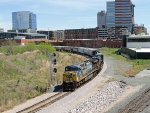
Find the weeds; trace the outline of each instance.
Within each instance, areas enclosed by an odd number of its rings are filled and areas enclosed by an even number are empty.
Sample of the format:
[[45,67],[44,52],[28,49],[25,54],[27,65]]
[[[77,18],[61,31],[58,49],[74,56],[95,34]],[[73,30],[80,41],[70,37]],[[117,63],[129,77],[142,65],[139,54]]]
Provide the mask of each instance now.
[[[0,48],[0,52],[5,51],[5,53],[6,54],[0,54],[0,112],[2,112],[13,107],[14,106],[26,101],[27,100],[33,98],[46,92],[47,87],[48,83],[48,79],[50,78],[50,64],[48,60],[48,55],[47,57],[48,52],[54,52],[55,50],[50,45],[46,44],[34,45],[36,44],[30,44],[26,46],[22,46],[14,45],[10,47],[14,47],[8,52],[5,50],[8,50],[9,46],[4,46]],[[86,59],[85,58],[78,55],[74,55],[66,53],[57,53],[57,57],[58,61],[57,66],[58,70],[57,77],[57,81],[62,82],[62,76],[64,71],[64,67],[73,63],[80,62],[81,62]]]
[[8,55],[12,55],[21,54],[25,52],[31,52],[37,50],[41,51],[44,55],[48,55],[49,51],[50,53],[55,51],[55,50],[50,44],[46,43],[42,43],[37,46],[36,44],[32,43],[24,46],[14,45],[12,44],[5,46],[0,47],[0,52],[5,54]]

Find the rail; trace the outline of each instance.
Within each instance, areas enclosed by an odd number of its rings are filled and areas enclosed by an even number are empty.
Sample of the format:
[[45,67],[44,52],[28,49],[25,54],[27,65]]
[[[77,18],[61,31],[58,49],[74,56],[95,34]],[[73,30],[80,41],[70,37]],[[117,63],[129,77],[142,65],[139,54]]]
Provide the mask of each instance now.
[[[41,101],[35,104],[25,108],[21,110],[16,112],[17,113],[34,113],[41,110],[43,108],[48,106],[61,99],[70,94],[72,92],[58,92],[58,93],[52,96],[47,98],[47,99]],[[91,73],[90,72],[88,76],[95,73],[97,70],[93,70]],[[85,83],[80,86],[80,87],[86,84],[89,80],[88,79]],[[95,77],[90,78],[92,79]]]
[[119,113],[139,113],[143,111],[144,109],[150,105],[150,88],[148,88],[148,89],[143,92],[145,93],[143,93],[139,96],[137,97],[133,100],[128,103],[130,104],[127,104],[125,108],[121,110],[119,110]]
[[34,113],[49,105],[50,105],[59,100],[70,94],[72,92],[60,92],[50,97],[35,104],[24,109],[17,112],[15,113]]

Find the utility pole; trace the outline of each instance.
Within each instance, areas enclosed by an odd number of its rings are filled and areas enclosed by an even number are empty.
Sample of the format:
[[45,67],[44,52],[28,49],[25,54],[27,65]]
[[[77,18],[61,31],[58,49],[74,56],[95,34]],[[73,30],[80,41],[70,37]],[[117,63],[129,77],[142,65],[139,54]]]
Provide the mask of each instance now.
[[56,53],[50,53],[48,54],[50,65],[50,76],[49,77],[47,90],[48,92],[51,88],[51,87],[56,85],[56,75],[57,71],[56,64],[57,64]]
[[48,40],[50,40],[49,35],[49,27],[48,30]]

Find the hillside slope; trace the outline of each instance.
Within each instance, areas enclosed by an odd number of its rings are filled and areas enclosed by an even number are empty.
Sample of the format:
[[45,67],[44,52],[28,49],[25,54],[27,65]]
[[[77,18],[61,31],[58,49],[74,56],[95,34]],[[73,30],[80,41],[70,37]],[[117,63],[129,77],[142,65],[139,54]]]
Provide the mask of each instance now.
[[[48,57],[38,50],[36,50],[32,52],[25,52],[21,54],[11,55],[0,54],[0,112],[7,110],[20,103],[24,102],[29,99],[37,96],[44,93],[46,91],[48,84],[48,80],[50,76],[50,69],[49,71],[50,64],[48,60]],[[61,53],[57,53],[58,61],[57,68],[58,66],[57,81],[61,82],[62,81],[62,77],[64,70],[64,66],[72,64],[82,62],[86,58],[81,56],[63,52]]]

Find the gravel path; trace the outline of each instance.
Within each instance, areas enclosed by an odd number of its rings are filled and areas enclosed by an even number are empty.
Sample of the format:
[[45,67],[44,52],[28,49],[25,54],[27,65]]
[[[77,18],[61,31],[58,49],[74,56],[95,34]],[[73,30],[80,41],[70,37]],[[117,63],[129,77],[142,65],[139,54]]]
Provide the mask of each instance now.
[[123,92],[129,88],[125,85],[126,84],[120,82],[114,81],[115,82],[111,82],[106,85],[101,89],[98,90],[97,93],[88,98],[87,100],[82,103],[76,108],[66,113],[100,113],[106,109],[106,108],[110,106],[110,104],[111,104],[118,99]]
[[[108,65],[109,63],[108,68],[110,69],[111,67],[111,72],[109,71],[107,71],[105,76],[109,75],[110,76],[114,78],[118,81],[122,81],[122,80],[128,84],[129,85],[134,87],[133,90],[135,91],[130,92],[130,95],[129,95],[123,99],[119,102],[117,103],[110,109],[106,112],[104,113],[118,113],[119,110],[124,108],[129,102],[138,96],[146,89],[150,87],[150,76],[143,76],[142,72],[140,76],[139,77],[139,73],[138,76],[129,78],[127,77],[122,76],[126,70],[127,70],[132,66],[127,64],[126,64],[119,61],[112,59],[114,58],[105,57],[105,60]],[[150,108],[146,108],[148,109],[146,109],[141,113],[149,113]],[[114,74],[111,74],[112,73]]]

